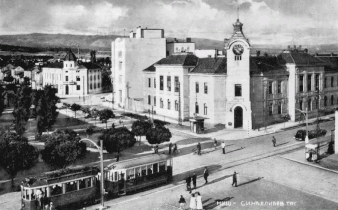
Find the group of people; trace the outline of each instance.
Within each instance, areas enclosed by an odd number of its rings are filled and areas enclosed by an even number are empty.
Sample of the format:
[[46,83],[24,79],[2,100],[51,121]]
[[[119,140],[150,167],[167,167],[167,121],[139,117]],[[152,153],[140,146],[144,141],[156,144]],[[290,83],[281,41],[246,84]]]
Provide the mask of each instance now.
[[170,143],[169,146],[169,154],[173,154],[171,153],[175,154],[178,153],[177,144],[176,143],[174,144]]
[[[190,201],[189,209],[192,210],[201,210],[203,209],[202,198],[201,194],[198,192],[194,192],[196,193],[189,193],[191,194]],[[180,207],[180,209],[185,209],[186,201],[182,194],[179,201]]]

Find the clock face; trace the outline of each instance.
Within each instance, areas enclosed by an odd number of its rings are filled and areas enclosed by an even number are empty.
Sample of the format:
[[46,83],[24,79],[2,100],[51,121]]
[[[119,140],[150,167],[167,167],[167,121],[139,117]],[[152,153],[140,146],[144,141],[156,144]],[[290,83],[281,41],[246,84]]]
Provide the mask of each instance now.
[[244,49],[242,45],[238,44],[236,44],[235,46],[234,44],[233,51],[235,55],[241,55],[244,51]]

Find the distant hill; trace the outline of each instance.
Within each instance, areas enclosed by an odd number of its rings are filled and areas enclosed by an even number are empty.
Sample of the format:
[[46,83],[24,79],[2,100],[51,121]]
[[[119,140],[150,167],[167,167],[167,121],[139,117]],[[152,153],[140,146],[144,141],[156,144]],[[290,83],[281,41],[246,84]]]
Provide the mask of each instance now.
[[[114,35],[82,35],[60,34],[52,34],[34,33],[32,34],[6,35],[0,35],[0,45],[6,45],[19,46],[12,51],[19,51],[20,47],[43,48],[43,50],[58,49],[69,48],[76,49],[79,44],[80,49],[93,50],[97,50],[110,51],[111,47],[111,42],[117,38],[122,36]],[[224,47],[224,42],[219,40],[215,40],[198,38],[192,38],[192,42],[195,42],[196,46],[196,49],[215,49],[222,50]],[[275,45],[255,45],[254,42],[251,51],[254,55],[258,49],[262,54],[266,52],[269,54],[277,54],[283,51],[282,50],[287,48],[287,46]],[[308,48],[310,53],[323,52],[329,53],[330,52],[338,52],[338,45],[337,44],[333,45],[304,46],[302,48]],[[169,37],[168,40],[172,40],[174,39]]]

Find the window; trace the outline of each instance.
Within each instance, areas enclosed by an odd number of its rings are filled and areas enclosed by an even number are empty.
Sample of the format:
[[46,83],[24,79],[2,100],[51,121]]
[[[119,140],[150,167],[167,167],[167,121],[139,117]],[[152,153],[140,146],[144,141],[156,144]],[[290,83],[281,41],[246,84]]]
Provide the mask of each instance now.
[[80,90],[80,85],[75,86],[78,87],[75,89]]
[[94,82],[96,79],[96,75],[94,75]]
[[302,110],[303,110],[303,101],[301,100],[299,100],[299,109]]
[[303,75],[299,75],[299,92],[303,92]]
[[122,102],[122,90],[119,90],[119,100],[121,104]]
[[179,92],[179,84],[180,86],[179,81],[179,77],[175,76],[175,79],[174,77],[175,83],[174,81],[175,85],[175,92]]
[[163,82],[163,76],[160,76],[160,90],[163,90],[163,84],[164,80]]
[[197,102],[195,104],[195,113],[198,114],[199,112],[199,106]]
[[241,55],[235,55],[235,61],[237,61],[241,60]]
[[311,91],[312,89],[312,75],[307,75],[307,91]]
[[148,95],[148,105],[151,105],[151,97],[152,96]]
[[311,111],[312,109],[312,105],[311,107],[312,103],[312,102],[310,98],[308,100],[308,111]]
[[156,88],[156,78],[154,78],[154,88]]
[[72,64],[70,64],[70,67],[72,67]]
[[171,91],[171,76],[167,76],[167,90],[170,91]]
[[166,56],[169,56],[169,51],[166,51]]
[[92,81],[92,76],[90,76],[90,81]]
[[274,82],[270,81],[268,83],[268,94],[273,94],[273,83]]
[[178,102],[179,101],[175,100],[175,111],[178,111]]
[[170,99],[168,99],[167,104],[168,110],[172,109],[171,108],[171,104]]
[[272,116],[273,112],[273,104],[271,103],[269,103],[269,116]]
[[156,96],[154,96],[154,103],[153,103],[155,107],[156,105]]
[[66,76],[65,79],[65,81],[68,81],[68,76]]
[[92,84],[90,84],[90,89],[92,89]]
[[207,106],[205,102],[204,107],[204,115],[207,115]]
[[98,75],[98,81],[100,79],[100,75]]
[[96,89],[96,83],[94,83],[94,89]]
[[119,75],[119,83],[122,83],[122,75]]
[[195,89],[196,93],[199,93],[199,83],[197,81],[195,84]]
[[324,96],[324,106],[327,106],[327,96]]
[[282,102],[280,102],[282,101],[278,102],[278,114],[282,114]]
[[281,91],[282,81],[278,81],[277,84],[277,93],[281,93]]
[[242,95],[242,91],[241,84],[235,84],[235,97],[241,97]]
[[[331,105],[335,104],[334,103],[334,97],[335,96],[331,95]],[[333,77],[332,76],[332,78],[333,78]]]
[[74,181],[64,184],[66,185],[66,192],[69,192],[77,190],[77,183]]
[[208,86],[206,82],[204,84],[204,93],[207,94],[208,92]]
[[148,78],[148,86],[150,89],[151,85],[151,78]]
[[122,61],[120,61],[119,64],[118,69],[121,70],[122,70]]
[[315,80],[315,90],[318,91],[319,89],[319,76],[321,75],[317,74],[316,73]]
[[160,108],[163,108],[163,100],[164,99],[160,98]]
[[328,87],[327,86],[327,77],[325,77],[324,82],[324,88]]
[[331,80],[331,87],[334,87],[334,77],[332,75]]
[[76,81],[80,81],[80,76],[76,76]]
[[98,83],[98,88],[100,88],[100,83]]

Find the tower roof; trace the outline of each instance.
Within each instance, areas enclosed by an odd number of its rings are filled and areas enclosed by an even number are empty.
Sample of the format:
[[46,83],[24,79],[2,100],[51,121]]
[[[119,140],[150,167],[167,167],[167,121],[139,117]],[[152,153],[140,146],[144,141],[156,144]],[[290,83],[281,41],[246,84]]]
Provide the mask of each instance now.
[[225,46],[228,47],[229,47],[229,46],[234,40],[241,39],[248,43],[250,47],[250,45],[249,40],[246,38],[243,32],[242,27],[243,29],[243,25],[239,20],[238,18],[237,21],[233,24],[234,30],[232,35],[230,39],[225,39]]
[[70,50],[69,50],[66,55],[64,60],[67,61],[77,61],[77,59],[73,52]]

